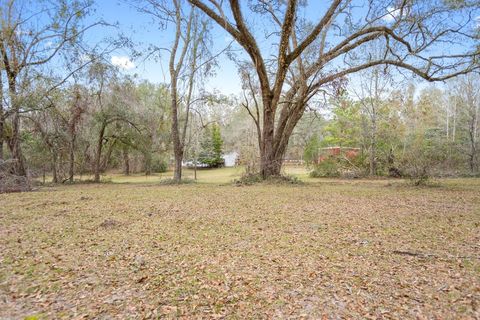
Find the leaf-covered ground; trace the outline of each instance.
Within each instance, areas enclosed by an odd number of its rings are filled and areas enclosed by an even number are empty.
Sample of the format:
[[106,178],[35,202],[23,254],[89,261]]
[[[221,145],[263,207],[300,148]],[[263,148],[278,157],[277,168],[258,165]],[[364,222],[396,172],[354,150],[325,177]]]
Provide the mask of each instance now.
[[246,187],[207,185],[167,186],[132,184],[77,185],[42,189],[29,193],[0,195],[0,319],[22,319],[27,316],[50,319],[208,318],[347,319],[353,318],[390,319],[480,319],[480,180],[443,181],[443,186],[434,188],[413,188],[381,181],[323,181],[297,186],[262,185]]

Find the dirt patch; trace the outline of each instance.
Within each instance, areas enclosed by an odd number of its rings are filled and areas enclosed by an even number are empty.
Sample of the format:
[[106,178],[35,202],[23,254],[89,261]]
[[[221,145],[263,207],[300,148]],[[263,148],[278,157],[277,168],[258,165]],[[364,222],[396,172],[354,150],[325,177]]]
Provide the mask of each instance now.
[[102,222],[99,226],[102,228],[106,228],[106,229],[119,227],[120,225],[121,227],[122,223],[116,220],[112,219],[106,219],[106,220]]

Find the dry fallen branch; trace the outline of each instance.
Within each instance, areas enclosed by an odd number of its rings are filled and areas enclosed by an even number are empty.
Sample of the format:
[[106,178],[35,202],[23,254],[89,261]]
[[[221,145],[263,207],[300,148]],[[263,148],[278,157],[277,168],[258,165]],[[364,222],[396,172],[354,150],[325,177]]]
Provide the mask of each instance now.
[[444,260],[465,259],[480,259],[480,256],[441,256],[433,254],[417,252],[406,251],[398,250],[394,250],[393,253],[398,255],[402,255],[415,257],[426,258],[435,258]]

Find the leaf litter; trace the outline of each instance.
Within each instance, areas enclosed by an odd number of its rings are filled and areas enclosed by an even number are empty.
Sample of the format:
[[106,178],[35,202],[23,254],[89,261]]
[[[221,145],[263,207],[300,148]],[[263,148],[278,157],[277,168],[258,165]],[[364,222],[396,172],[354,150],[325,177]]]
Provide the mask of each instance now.
[[27,316],[49,319],[116,318],[218,318],[337,319],[341,318],[384,319],[412,318],[427,319],[474,319],[480,317],[480,180],[469,180],[465,187],[457,186],[420,189],[388,187],[370,181],[367,188],[361,183],[324,184],[320,183],[301,186],[256,186],[237,188],[232,186],[184,185],[173,188],[164,186],[145,188],[111,184],[99,186],[81,185],[58,188],[53,192],[45,188],[33,193],[0,195],[0,318],[22,319]]

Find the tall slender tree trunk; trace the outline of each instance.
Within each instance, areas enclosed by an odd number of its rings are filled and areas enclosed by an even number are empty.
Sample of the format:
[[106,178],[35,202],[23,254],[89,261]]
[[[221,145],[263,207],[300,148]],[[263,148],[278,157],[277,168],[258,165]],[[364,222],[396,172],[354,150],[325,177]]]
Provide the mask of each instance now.
[[475,120],[474,118],[471,125],[469,134],[470,138],[470,155],[469,164],[471,172],[474,173],[477,171],[477,153],[475,125]]
[[376,138],[377,132],[376,134],[377,129],[376,124],[376,119],[373,119],[372,124],[372,133],[370,147],[370,157],[369,170],[370,176],[374,176],[377,174],[376,149],[377,143]]
[[128,150],[125,146],[123,149],[124,171],[124,174],[128,176],[129,174],[130,176],[130,164],[129,159]]
[[376,143],[372,142],[370,148],[370,159],[369,170],[370,176],[375,176],[376,174],[376,160],[375,162],[376,155],[375,144]]
[[376,145],[374,141],[372,140],[370,148],[370,159],[369,170],[370,176],[375,176],[376,174]]
[[21,148],[20,133],[20,115],[19,111],[20,107],[18,104],[17,94],[16,87],[16,82],[14,76],[9,76],[8,82],[9,84],[9,89],[10,99],[12,106],[13,111],[12,120],[12,128],[11,147],[12,157],[15,161],[14,168],[14,174],[21,176],[27,176],[27,173],[23,156]]
[[0,160],[4,160],[4,153],[3,149],[5,137],[4,139],[4,132],[5,114],[3,100],[4,102],[3,91],[3,81],[2,74],[0,71]]
[[57,159],[58,157],[56,152],[54,151],[52,151],[52,183],[58,183],[59,179],[58,181],[57,164]]
[[183,146],[182,143],[179,130],[178,110],[177,91],[177,72],[172,68],[170,73],[172,77],[171,84],[171,106],[172,122],[171,127],[175,166],[174,167],[174,174],[173,179],[178,182],[181,181],[182,175]]
[[74,178],[75,160],[75,149],[76,135],[74,134],[71,135],[70,145],[69,166],[69,182],[72,183],[74,182]]
[[172,132],[172,137],[174,153],[174,160],[175,164],[174,171],[174,180],[180,181],[182,177],[182,170],[183,148],[182,143],[180,137],[179,131],[178,110],[177,93],[176,78],[172,80],[171,97],[172,124],[171,128]]
[[151,166],[152,168],[152,158],[150,150],[146,150],[143,155],[144,157],[144,161],[145,175],[147,176],[151,175],[152,171]]
[[94,166],[94,182],[98,183],[100,181],[101,159],[102,150],[103,146],[103,141],[106,127],[106,123],[104,122],[103,122],[100,130],[98,139],[97,143],[97,147],[95,155]]
[[[186,115],[182,129],[180,128],[179,119],[178,81],[180,72],[183,66],[192,41],[192,28],[194,17],[195,17],[193,8],[191,9],[184,32],[182,28],[182,21],[181,2],[177,0],[173,0],[175,10],[173,18],[174,18],[176,29],[174,42],[170,53],[169,70],[171,81],[170,95],[171,99],[172,135],[175,163],[173,179],[178,182],[182,179],[182,162],[184,154],[186,133],[189,117],[189,110],[191,99],[190,101],[193,88],[193,77],[195,72],[196,64],[198,39],[196,37],[198,25],[195,23],[193,35],[194,47],[190,52],[193,60],[191,63],[192,70],[190,75],[188,92],[185,101],[186,110],[185,115]],[[181,39],[184,45],[179,48]]]
[[27,170],[26,172],[25,162],[22,151],[21,147],[20,134],[20,116],[18,110],[16,110],[13,115],[12,132],[12,157],[15,161],[14,168],[16,175],[23,176],[27,176]]
[[452,137],[452,141],[455,142],[456,136],[456,130],[457,112],[457,103],[455,102],[454,104],[453,119]]
[[105,172],[108,168],[113,150],[117,142],[117,141],[115,138],[110,144],[108,147],[107,152],[106,151],[104,158],[103,156],[103,161],[101,161],[100,170],[101,172]]
[[0,160],[3,160],[4,158],[4,153],[3,149],[4,143],[4,121],[3,108],[1,108],[0,111]]

